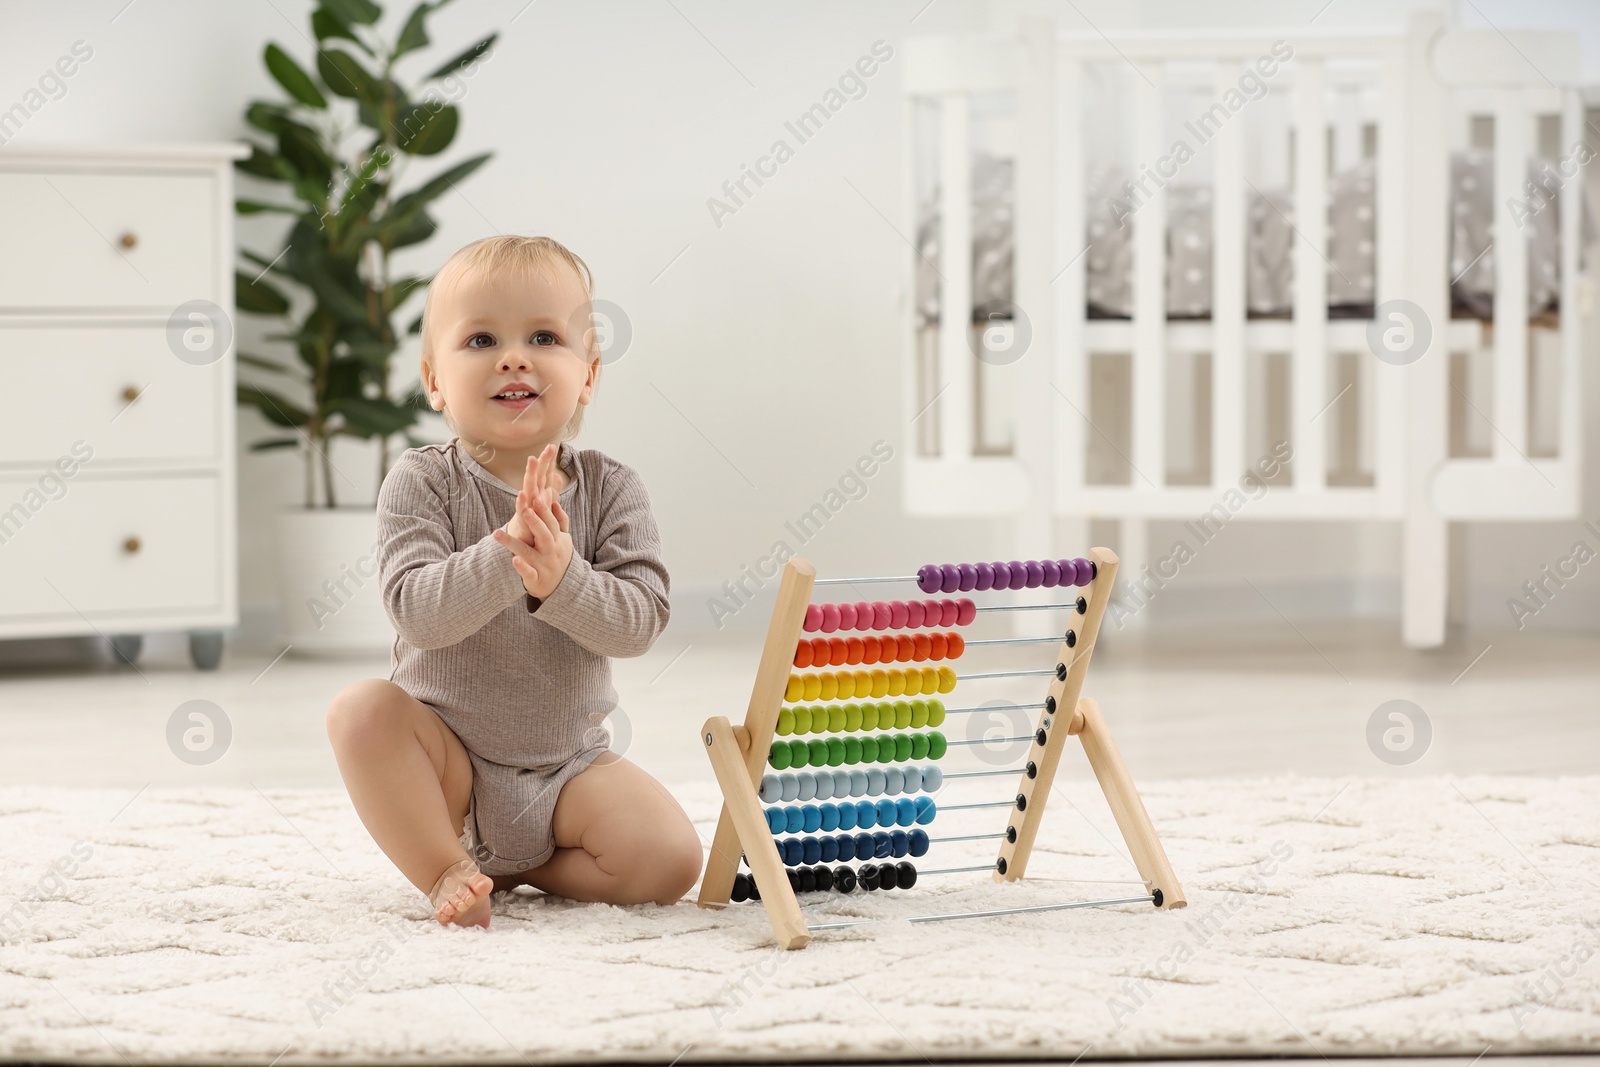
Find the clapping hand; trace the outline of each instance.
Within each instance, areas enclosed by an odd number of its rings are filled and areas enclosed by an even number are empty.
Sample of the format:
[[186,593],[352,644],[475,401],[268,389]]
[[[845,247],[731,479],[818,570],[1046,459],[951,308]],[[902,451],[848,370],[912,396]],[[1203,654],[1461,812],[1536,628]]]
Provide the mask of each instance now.
[[569,517],[561,507],[555,465],[558,447],[551,443],[537,456],[529,456],[522,488],[518,494],[515,512],[507,525],[494,531],[495,539],[513,553],[513,561],[528,594],[542,600],[555,590],[570,561],[573,549],[569,529]]

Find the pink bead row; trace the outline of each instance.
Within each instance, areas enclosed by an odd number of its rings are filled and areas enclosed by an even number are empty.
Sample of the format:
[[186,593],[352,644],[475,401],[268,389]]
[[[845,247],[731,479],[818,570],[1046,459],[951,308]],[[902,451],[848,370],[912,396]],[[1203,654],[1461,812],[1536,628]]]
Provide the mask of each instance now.
[[876,630],[967,625],[976,617],[976,604],[969,598],[900,601],[812,604],[807,606],[803,629],[808,632],[819,631],[829,633],[839,630]]
[[1089,585],[1098,570],[1093,562],[1085,558],[1057,560],[1037,560],[966,564],[926,564],[918,569],[918,587],[926,594],[949,593],[959,591]]

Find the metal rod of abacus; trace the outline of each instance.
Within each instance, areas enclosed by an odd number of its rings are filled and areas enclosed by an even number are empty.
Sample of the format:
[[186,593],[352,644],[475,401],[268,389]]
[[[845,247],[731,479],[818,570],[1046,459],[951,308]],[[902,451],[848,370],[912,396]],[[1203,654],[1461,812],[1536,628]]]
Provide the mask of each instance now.
[[1055,675],[1059,672],[1053,669],[1034,669],[1015,671],[992,672],[956,675],[957,681],[1006,677],[1049,675]]
[[917,873],[919,877],[932,874],[959,873],[977,871],[994,871],[997,865],[993,862],[981,865],[941,868],[918,869]]
[[1063,609],[1076,609],[1078,605],[1076,601],[1063,604],[1029,604],[1007,605],[982,605],[976,606],[975,610],[980,612],[987,611],[1032,610]]
[[964,644],[968,649],[974,646],[1028,643],[1061,642],[1065,637],[1059,636],[1043,637],[994,639],[965,640]]
[[1020,768],[979,771],[947,772],[941,776],[946,780],[957,778],[962,778],[1005,775],[1015,775],[1026,771],[1025,766]]
[[[1054,910],[1063,910],[1137,903],[1153,903],[1155,899],[1154,893],[1141,896],[1007,908],[973,912],[951,913],[923,916],[908,917],[908,922],[926,922],[987,917]],[[877,918],[813,925],[807,926],[810,932],[822,930],[843,928],[881,921]]]
[[[944,710],[946,714],[1001,710],[1001,708],[991,704],[971,707],[953,708],[946,707]],[[1005,709],[1019,709],[1044,708],[1048,706],[1045,702],[1022,704],[1007,702],[1003,705]]]
[[[1038,734],[1020,736],[999,738],[959,739],[946,741],[946,746],[982,744],[991,744],[1018,741],[1035,741]],[[948,778],[954,775],[947,775],[942,776]]]
[[813,585],[836,584],[849,584],[873,582],[918,581],[920,576],[914,575],[907,576],[894,576],[851,578],[818,578],[813,581]]
[[938,810],[942,812],[955,810],[998,807],[1016,807],[1016,800],[1005,800],[1007,801],[982,802],[948,805],[939,805]]
[[929,844],[961,841],[1001,839],[1007,837],[1006,832],[996,833],[954,836],[934,838],[929,838]]

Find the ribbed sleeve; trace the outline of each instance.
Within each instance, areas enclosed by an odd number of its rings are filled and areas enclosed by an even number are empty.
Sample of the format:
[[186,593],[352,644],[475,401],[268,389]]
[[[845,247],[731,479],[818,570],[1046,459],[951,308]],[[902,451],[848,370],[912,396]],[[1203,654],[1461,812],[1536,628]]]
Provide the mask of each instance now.
[[493,539],[492,532],[458,550],[454,524],[448,508],[449,487],[434,480],[414,449],[401,455],[381,487],[377,503],[381,587],[385,608],[398,635],[417,649],[436,649],[449,646],[476,632],[526,593],[508,550]]
[[643,482],[631,468],[618,466],[609,473],[603,485],[593,562],[575,552],[558,586],[543,600],[524,595],[525,604],[533,617],[563,630],[575,641],[597,654],[614,657],[636,657],[648,651],[669,621],[668,576],[661,558],[661,541]]

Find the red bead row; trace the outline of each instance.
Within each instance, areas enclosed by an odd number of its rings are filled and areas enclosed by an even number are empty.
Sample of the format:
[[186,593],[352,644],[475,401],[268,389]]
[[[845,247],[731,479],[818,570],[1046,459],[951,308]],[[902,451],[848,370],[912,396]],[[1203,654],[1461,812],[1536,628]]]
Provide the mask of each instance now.
[[945,633],[926,633],[840,638],[801,639],[792,664],[797,668],[865,664],[952,659],[961,657],[966,642],[960,634],[952,631]]

